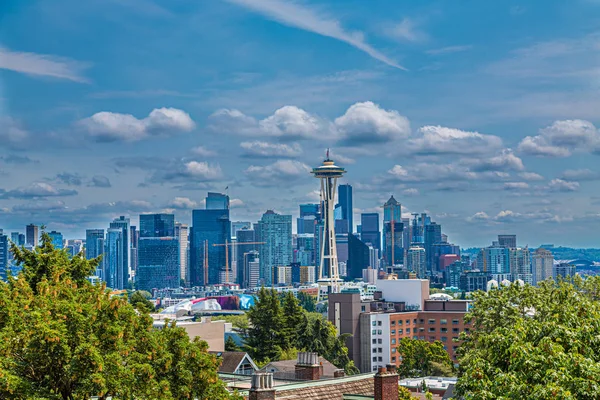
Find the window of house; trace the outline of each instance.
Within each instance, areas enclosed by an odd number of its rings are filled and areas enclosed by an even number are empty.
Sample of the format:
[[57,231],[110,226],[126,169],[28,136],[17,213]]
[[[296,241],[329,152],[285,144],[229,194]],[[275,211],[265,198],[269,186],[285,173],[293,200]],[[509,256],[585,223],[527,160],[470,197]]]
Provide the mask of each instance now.
[[361,312],[365,312],[366,311],[366,307],[364,306],[365,305],[361,306]]
[[396,333],[396,331],[395,330],[391,330],[390,334],[393,335],[397,334]]
[[395,326],[396,325],[396,321],[394,320],[391,321],[391,326]]
[[372,343],[375,344],[377,343],[377,339],[372,339]]
[[452,328],[452,332],[455,333],[459,333],[459,328]]
[[445,325],[447,324],[447,319],[440,319],[440,324]]
[[377,325],[380,326],[382,326],[382,321],[377,321]]
[[406,333],[411,333],[411,328],[406,328]]
[[415,319],[417,318],[413,319],[413,324],[417,324],[417,319]]
[[403,321],[402,320],[398,320],[398,325],[401,326],[403,325]]
[[439,329],[441,330],[440,331],[443,333],[447,332],[447,328],[443,327]]
[[425,328],[424,327],[420,327],[419,330],[419,332],[424,332]]
[[394,345],[396,344],[396,339],[394,338],[395,339],[391,339],[391,344]]
[[381,353],[382,353],[382,348],[380,348],[382,347],[378,348],[378,352]]
[[376,321],[372,321],[372,326],[376,326]]
[[[373,362],[376,362],[377,361],[377,357],[373,357]],[[377,370],[376,366],[375,368],[374,366],[374,370]]]
[[447,337],[446,336],[442,336],[441,339],[442,342],[447,342]]
[[378,344],[382,344],[382,339],[378,339]]
[[410,324],[410,320],[408,319],[405,321],[406,325],[409,325]]
[[382,334],[382,330],[378,330],[378,334],[381,335]]
[[427,330],[430,332],[436,332],[436,329],[433,327],[431,327]]
[[429,319],[428,322],[428,324],[435,324],[436,322],[436,320],[434,319]]
[[453,325],[457,325],[459,324],[459,320],[457,319],[453,319],[452,322]]
[[403,329],[398,329],[398,334],[403,334]]
[[391,353],[394,354],[396,353],[397,349],[396,348],[392,348],[392,349]]
[[375,348],[373,348],[372,352],[375,353],[377,353],[377,349]]
[[391,357],[391,361],[395,363],[396,361],[396,357]]
[[378,361],[380,362],[384,361],[382,359],[382,357],[378,357]]
[[376,330],[372,330],[372,334],[375,335],[377,331]]

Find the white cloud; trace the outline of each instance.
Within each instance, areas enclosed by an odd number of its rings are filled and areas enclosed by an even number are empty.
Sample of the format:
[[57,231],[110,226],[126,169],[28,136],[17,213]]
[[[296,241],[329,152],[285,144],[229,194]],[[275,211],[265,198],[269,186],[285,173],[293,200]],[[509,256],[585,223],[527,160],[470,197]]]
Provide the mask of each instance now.
[[426,39],[426,34],[419,30],[417,27],[418,24],[413,19],[409,18],[403,18],[402,21],[397,24],[391,26],[386,29],[387,35],[392,38],[400,41],[413,42],[418,42]]
[[17,147],[27,140],[29,138],[29,134],[22,126],[19,122],[12,118],[7,116],[0,116],[0,146],[5,145],[8,147]]
[[544,180],[544,177],[539,174],[532,172],[522,172],[518,174],[522,179],[530,181],[537,181]]
[[568,192],[577,191],[581,185],[577,182],[571,181],[567,181],[560,179],[552,179],[549,183],[547,188],[551,191],[562,192]]
[[297,143],[289,144],[280,144],[257,141],[250,142],[244,142],[240,143],[240,147],[245,150],[245,155],[257,157],[295,157],[302,154],[302,147]]
[[321,121],[307,112],[295,106],[285,106],[277,110],[274,114],[260,121],[259,124],[261,131],[270,136],[293,140],[303,138],[317,138],[323,131],[323,126]]
[[153,184],[188,183],[207,182],[221,179],[223,175],[220,165],[197,161],[174,160],[165,164],[154,167],[154,171],[146,181],[147,184]]
[[566,170],[561,174],[560,179],[568,181],[576,180],[581,181],[600,180],[600,173],[593,171],[589,169],[578,169],[576,170]]
[[230,208],[239,208],[244,206],[246,204],[240,199],[235,198],[230,200]]
[[339,131],[343,142],[348,144],[373,143],[380,143],[409,137],[411,132],[409,120],[394,110],[386,110],[381,108],[373,102],[368,101],[356,103],[349,107],[345,114],[335,119],[335,126]]
[[167,207],[174,209],[194,209],[199,207],[198,203],[196,201],[192,200],[187,197],[176,197],[170,201],[167,205]]
[[481,172],[486,171],[523,171],[525,168],[522,160],[509,149],[504,149],[500,155],[488,158],[482,158],[474,161],[471,167],[473,171]]
[[472,49],[473,45],[457,45],[453,46],[449,46],[441,48],[433,49],[426,51],[427,54],[432,55],[442,55],[455,53],[460,52],[468,51],[468,50]]
[[5,69],[29,75],[40,76],[44,76],[68,80],[80,83],[89,83],[89,80],[83,76],[82,72],[90,65],[65,58],[59,57],[52,55],[47,55],[25,52],[14,52],[4,47],[0,47],[0,69]]
[[574,151],[589,152],[600,151],[600,133],[591,122],[583,120],[562,120],[556,121],[551,125],[540,130],[539,135],[535,136],[526,136],[520,143],[518,149],[521,152],[532,155],[554,157],[566,157],[571,155]]
[[141,140],[153,135],[167,136],[182,132],[188,132],[195,128],[195,123],[186,112],[173,108],[154,109],[146,118],[139,119],[129,114],[125,114],[109,112],[100,112],[95,114],[88,118],[79,121],[78,125],[82,127],[92,137],[100,142],[127,141],[131,142]]
[[208,149],[204,146],[198,146],[193,148],[192,148],[191,152],[196,155],[202,157],[213,157],[217,155],[218,154],[214,151]]
[[489,215],[486,213],[482,211],[480,211],[469,217],[467,219],[468,222],[481,221],[485,221],[490,219]]
[[424,126],[418,129],[418,136],[410,140],[408,145],[411,152],[423,154],[462,154],[485,153],[499,149],[502,145],[502,139],[493,135],[487,135],[476,132],[463,131],[458,129],[450,128],[439,126]]
[[415,188],[408,188],[404,190],[402,192],[404,196],[415,196],[419,195],[419,190]]
[[525,182],[508,182],[504,183],[504,189],[507,190],[520,190],[529,189],[529,184]]
[[309,178],[311,169],[306,164],[293,160],[279,160],[271,164],[264,166],[250,166],[245,171],[246,176],[257,186],[276,186],[285,183],[289,183],[295,180],[305,178]]
[[405,69],[404,68],[365,42],[364,35],[360,32],[351,32],[347,31],[343,28],[338,20],[323,15],[323,13],[318,11],[294,2],[286,2],[279,0],[228,0],[229,2],[237,4],[285,25],[290,26],[342,41],[368,54],[372,57],[386,64],[396,68]]
[[42,199],[48,197],[60,197],[77,195],[78,191],[74,190],[59,189],[48,183],[42,182],[34,182],[28,186],[14,189],[1,193],[0,198],[9,199]]
[[405,182],[430,182],[447,181],[468,180],[477,178],[477,174],[468,170],[467,168],[454,164],[437,164],[419,163],[408,167],[404,167],[400,165],[396,165],[388,171],[388,178],[394,181]]

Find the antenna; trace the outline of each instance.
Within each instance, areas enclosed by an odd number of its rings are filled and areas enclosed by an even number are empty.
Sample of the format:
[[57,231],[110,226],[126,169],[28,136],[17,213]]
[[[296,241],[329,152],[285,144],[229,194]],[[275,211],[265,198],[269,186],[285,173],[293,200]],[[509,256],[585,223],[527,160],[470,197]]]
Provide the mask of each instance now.
[[326,159],[329,160],[329,154],[330,150],[331,149],[327,148],[326,153]]

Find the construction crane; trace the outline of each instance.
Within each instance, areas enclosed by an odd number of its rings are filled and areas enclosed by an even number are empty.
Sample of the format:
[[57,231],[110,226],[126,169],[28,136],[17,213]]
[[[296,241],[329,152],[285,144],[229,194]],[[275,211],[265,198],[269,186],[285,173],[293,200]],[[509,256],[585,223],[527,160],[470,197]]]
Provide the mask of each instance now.
[[225,266],[225,280],[227,284],[229,281],[229,248],[230,246],[249,245],[259,245],[266,244],[266,242],[229,242],[227,239],[225,243],[213,244],[214,247],[220,247],[224,246],[226,248],[225,255],[226,259]]

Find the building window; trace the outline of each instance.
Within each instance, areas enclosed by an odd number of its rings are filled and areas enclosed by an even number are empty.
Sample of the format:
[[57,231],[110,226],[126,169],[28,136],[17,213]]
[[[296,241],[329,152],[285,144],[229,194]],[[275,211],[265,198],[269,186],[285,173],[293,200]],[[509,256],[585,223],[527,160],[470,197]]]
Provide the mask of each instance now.
[[407,326],[408,325],[410,324],[410,320],[408,319],[405,321]]
[[446,336],[442,336],[441,339],[442,342],[447,342],[447,337]]
[[428,331],[431,332],[436,332],[436,329],[434,327],[430,327]]
[[465,328],[464,331],[465,333],[469,333],[469,329],[467,328]]
[[[373,362],[377,362],[377,357],[373,357]],[[374,370],[377,370],[376,366],[375,368],[374,366]]]
[[396,362],[396,357],[392,357],[391,360],[392,362]]
[[396,339],[394,338],[395,339],[391,339],[391,344],[394,345],[396,344]]
[[377,349],[375,348],[374,347],[372,352],[374,353],[377,353]]
[[377,325],[380,326],[382,326],[382,321],[377,321]]
[[457,328],[452,328],[452,332],[455,333],[459,334],[457,333],[459,333],[459,329]]
[[395,330],[391,330],[391,333],[389,334],[394,335],[396,334],[396,331]]
[[382,357],[378,357],[378,361],[380,362],[384,361],[382,359]]
[[378,348],[378,352],[381,353],[382,353],[382,348]]
[[366,307],[364,306],[365,305],[361,306],[361,312],[365,312],[366,311]]
[[381,344],[382,344],[382,339],[378,339],[378,343]]
[[420,319],[419,322],[422,324],[424,324],[424,319]]
[[403,325],[403,321],[402,320],[398,320],[398,325],[401,326]]
[[435,324],[436,322],[436,320],[434,319],[429,319],[428,322],[428,324]]
[[396,353],[397,349],[396,348],[392,348],[391,353],[394,354]]
[[377,339],[372,339],[372,343],[375,344],[377,343]]
[[443,327],[441,329],[440,327],[440,331],[443,333],[446,333],[447,332],[447,328]]
[[391,326],[395,326],[396,322],[397,321],[393,320],[391,322]]
[[420,327],[419,330],[419,332],[424,332],[425,328],[424,327]]
[[372,321],[372,326],[376,326],[376,321]]
[[435,336],[429,336],[429,341],[435,341],[435,339],[436,341]]
[[452,322],[453,325],[457,325],[459,324],[459,320],[457,319],[453,319]]
[[441,319],[440,322],[440,324],[445,325],[447,324],[447,319]]
[[411,333],[411,328],[406,328],[406,333]]
[[372,334],[375,335],[377,331],[376,330],[372,330]]
[[403,334],[403,329],[398,329],[398,334],[401,334],[399,335]]
[[378,334],[381,335],[382,334],[382,330],[378,330]]

